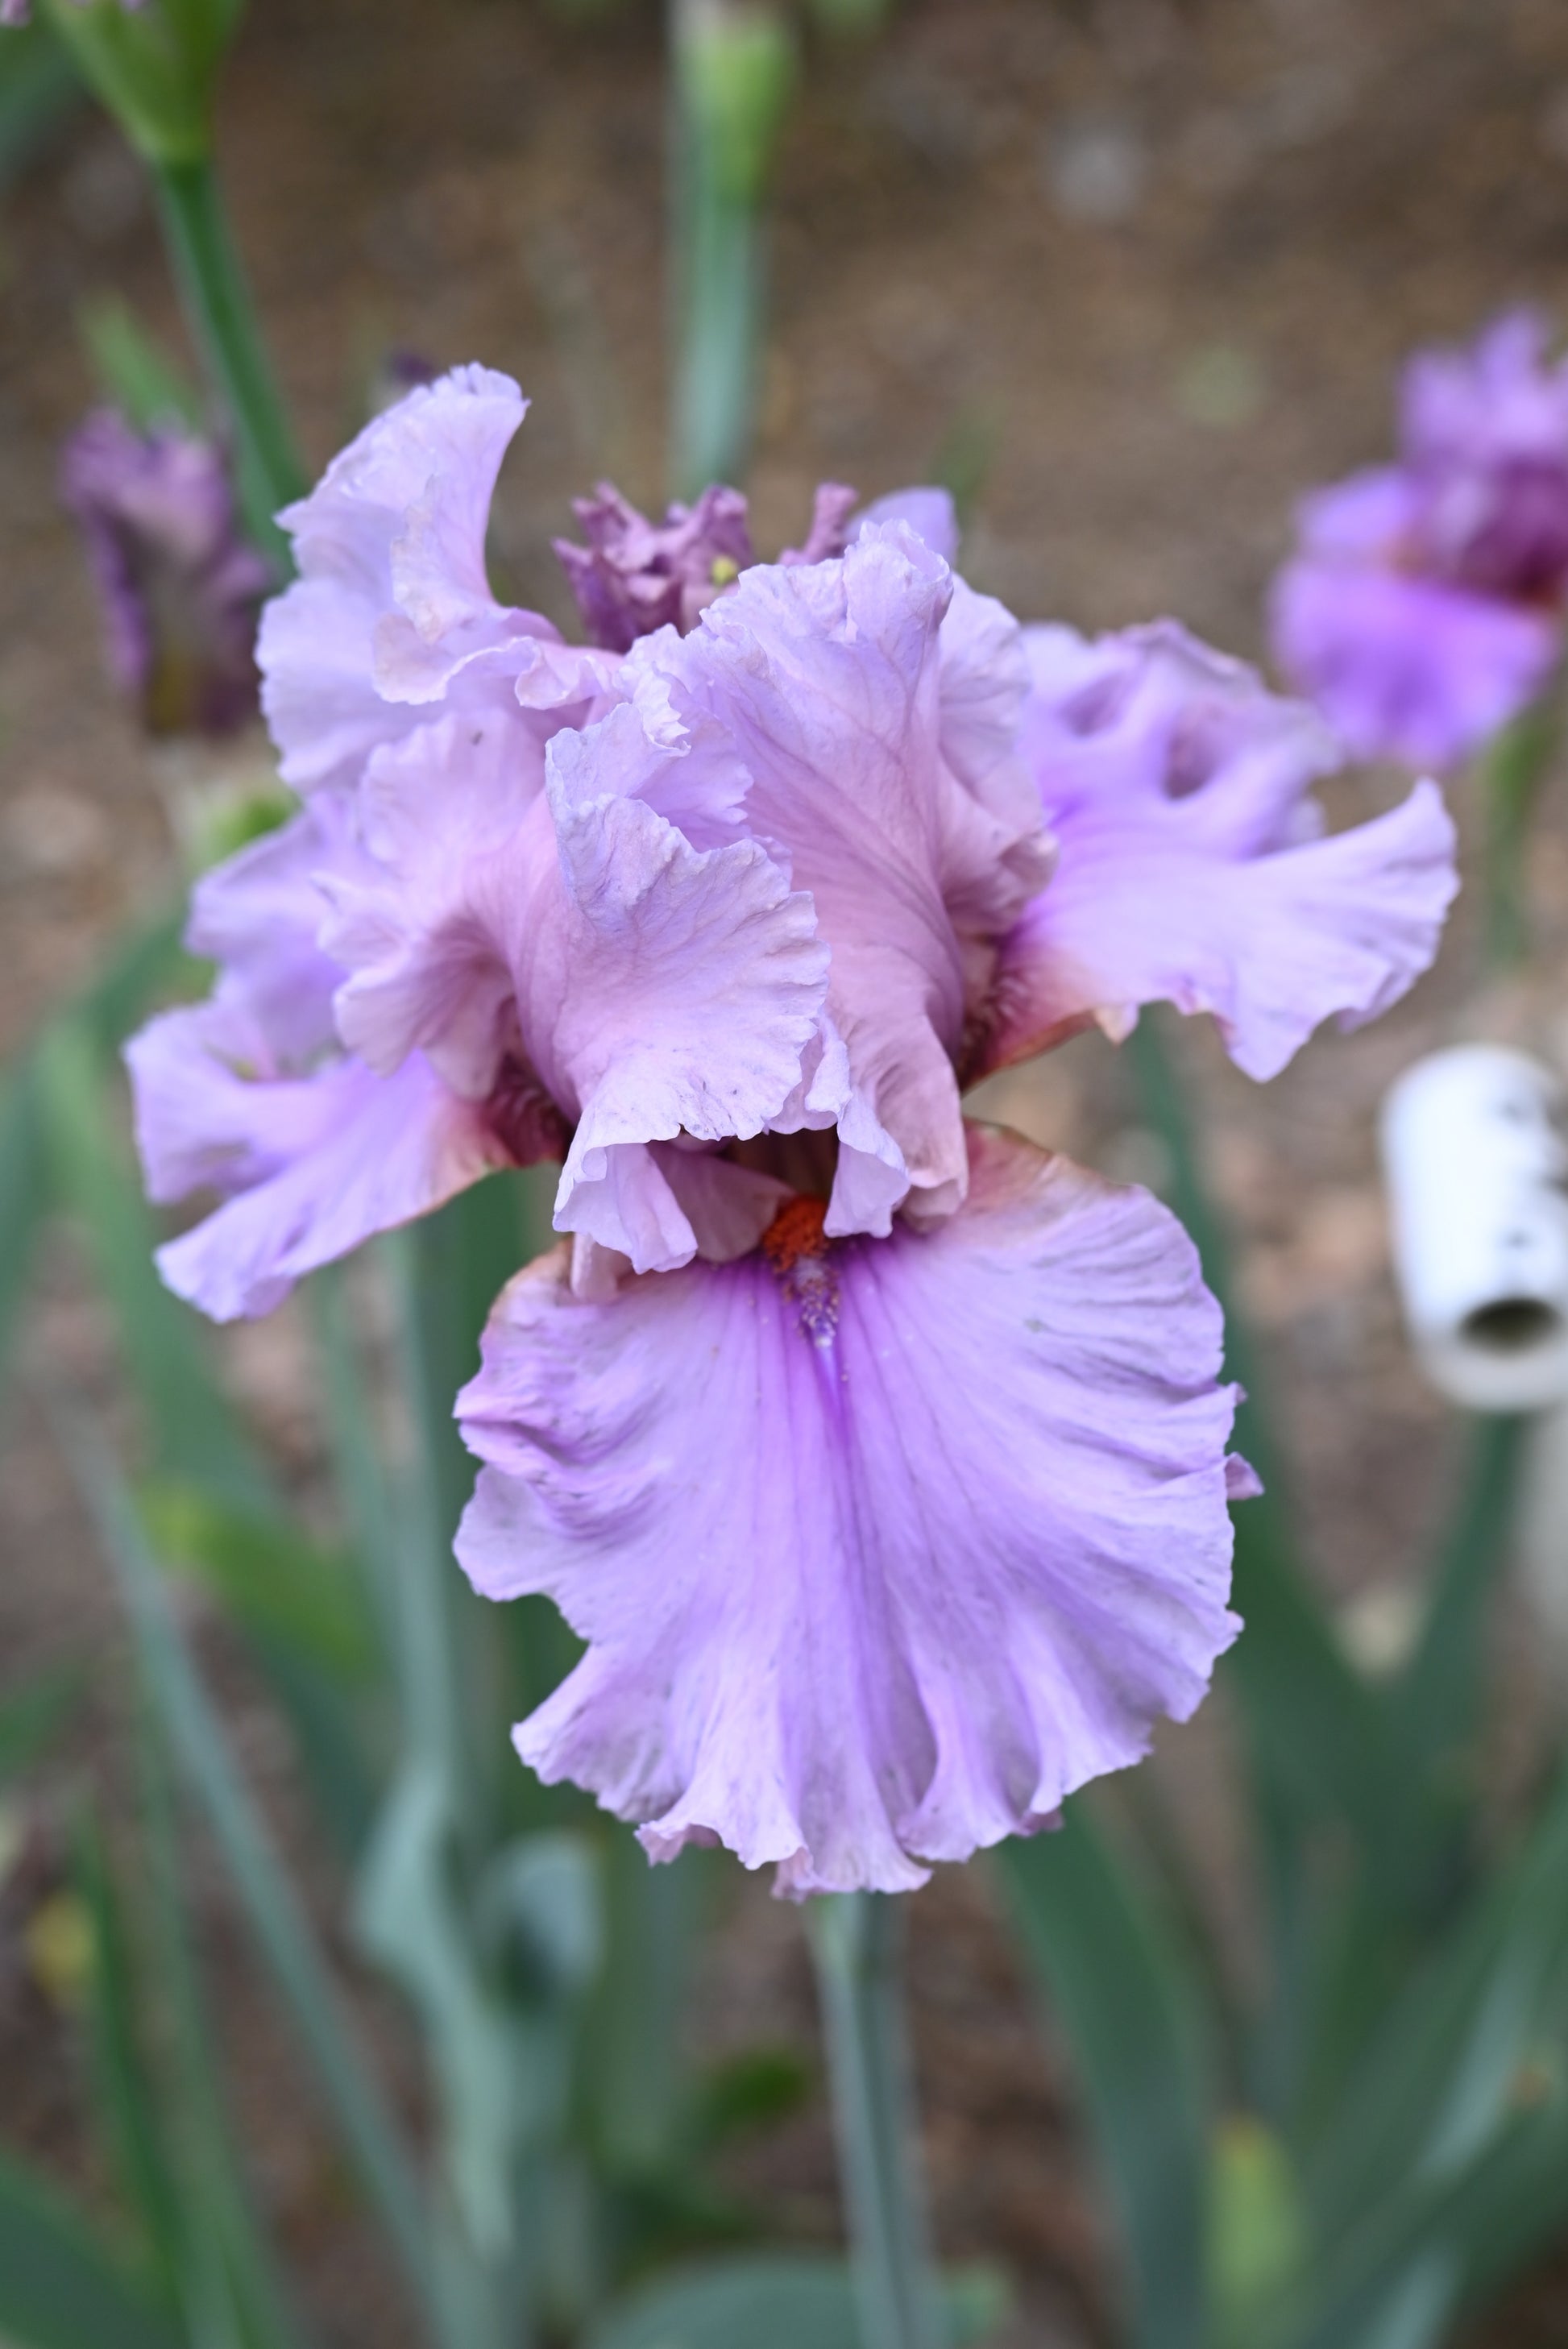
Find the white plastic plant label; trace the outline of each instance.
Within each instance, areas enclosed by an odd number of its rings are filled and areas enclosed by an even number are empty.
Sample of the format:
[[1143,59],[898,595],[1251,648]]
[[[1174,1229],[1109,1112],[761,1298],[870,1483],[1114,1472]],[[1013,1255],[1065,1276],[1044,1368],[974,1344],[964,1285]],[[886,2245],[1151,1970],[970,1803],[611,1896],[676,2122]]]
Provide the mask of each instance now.
[[1517,1050],[1479,1043],[1448,1050],[1417,1062],[1390,1088],[1381,1116],[1381,1142],[1390,1204],[1395,1266],[1413,1343],[1431,1381],[1451,1399],[1476,1410],[1500,1412],[1540,1409],[1568,1394],[1568,1154],[1560,1126],[1563,1091],[1550,1070]]

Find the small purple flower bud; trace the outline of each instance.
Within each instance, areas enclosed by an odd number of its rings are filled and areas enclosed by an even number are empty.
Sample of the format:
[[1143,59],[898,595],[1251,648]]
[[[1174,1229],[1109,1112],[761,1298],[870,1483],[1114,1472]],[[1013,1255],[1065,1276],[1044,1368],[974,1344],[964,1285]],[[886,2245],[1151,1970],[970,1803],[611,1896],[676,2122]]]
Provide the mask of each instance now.
[[740,492],[719,485],[708,486],[691,508],[672,503],[662,524],[650,522],[608,482],[601,482],[594,498],[574,501],[574,511],[589,542],[586,548],[561,539],[554,543],[592,642],[609,650],[624,653],[637,638],[672,623],[685,635],[717,595],[757,560],[747,524],[747,502]]
[[139,434],[117,410],[103,409],[91,415],[67,443],[60,469],[60,495],[82,528],[101,599],[109,666],[117,682],[136,703],[148,731],[224,733],[237,728],[256,712],[258,680],[253,650],[259,605],[273,582],[263,558],[240,537],[233,492],[222,455],[212,444],[173,426]]
[[[636,639],[669,624],[686,634],[717,596],[758,560],[749,535],[747,502],[738,491],[710,484],[691,508],[672,503],[662,524],[651,523],[610,484],[602,481],[593,499],[574,501],[574,510],[589,542],[585,548],[564,539],[553,542],[592,642],[606,649],[624,653]],[[786,549],[778,559],[786,567],[816,564],[842,556],[851,538],[850,520],[859,500],[855,490],[828,481],[816,490],[811,523],[803,547]]]

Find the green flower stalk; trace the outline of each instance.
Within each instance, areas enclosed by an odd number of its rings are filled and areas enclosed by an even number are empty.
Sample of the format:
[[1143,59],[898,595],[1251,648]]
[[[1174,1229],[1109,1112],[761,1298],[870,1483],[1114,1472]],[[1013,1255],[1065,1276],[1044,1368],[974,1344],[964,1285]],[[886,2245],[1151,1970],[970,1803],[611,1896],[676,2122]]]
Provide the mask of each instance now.
[[1484,815],[1485,957],[1489,969],[1498,977],[1518,971],[1530,958],[1526,865],[1532,822],[1542,786],[1559,748],[1563,728],[1560,679],[1555,679],[1544,695],[1498,732],[1476,760],[1475,771]]
[[673,201],[676,274],[675,378],[673,389],[673,471],[676,495],[690,500],[710,482],[735,481],[744,470],[753,429],[764,297],[763,212],[779,133],[795,80],[795,50],[789,28],[777,10],[731,0],[674,0],[672,21],[673,105]]
[[166,242],[188,320],[232,433],[240,502],[249,533],[280,574],[287,570],[286,548],[273,516],[304,490],[304,478],[215,176],[211,156],[211,112],[218,71],[236,26],[243,0],[150,0],[131,13],[111,0],[43,0],[49,21],[88,82],[150,168],[157,187]]
[[815,1903],[810,1920],[831,2075],[836,2131],[851,2237],[855,2293],[865,2349],[939,2349],[944,2332],[918,2159],[918,2138],[900,1982],[901,1918],[893,1897],[857,1892],[835,1896]]

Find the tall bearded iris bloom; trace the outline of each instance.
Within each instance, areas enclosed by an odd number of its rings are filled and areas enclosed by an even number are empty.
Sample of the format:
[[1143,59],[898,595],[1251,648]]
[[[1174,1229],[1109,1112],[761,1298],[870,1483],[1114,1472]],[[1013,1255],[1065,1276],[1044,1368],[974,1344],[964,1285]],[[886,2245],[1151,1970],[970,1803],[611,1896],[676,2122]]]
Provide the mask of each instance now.
[[1299,550],[1276,581],[1272,618],[1275,652],[1286,675],[1317,701],[1355,751],[1442,768],[1467,757],[1542,691],[1561,652],[1568,602],[1568,363],[1546,364],[1542,324],[1527,313],[1496,321],[1470,351],[1423,353],[1409,365],[1403,386],[1399,460],[1315,493],[1301,508]]
[[520,400],[503,378],[466,370],[381,417],[293,518],[304,576],[268,616],[262,658],[286,774],[312,795],[295,825],[204,884],[195,936],[222,967],[211,1003],[157,1021],[132,1048],[144,1154],[160,1196],[210,1184],[227,1202],[163,1254],[166,1276],[214,1312],[261,1310],[300,1272],[496,1164],[559,1154],[558,1246],[500,1299],[459,1418],[482,1468],[458,1551],[484,1593],[549,1592],[589,1644],[577,1670],[517,1733],[534,1768],[588,1785],[664,1858],[689,1840],[723,1841],[791,1892],[918,1884],[931,1865],[1046,1822],[1076,1785],[1141,1754],[1156,1715],[1190,1713],[1237,1624],[1228,1610],[1231,1390],[1218,1383],[1221,1329],[1189,1241],[1158,1203],[963,1117],[965,1086],[1096,1019],[1117,1035],[1154,999],[1212,1012],[1242,1066],[1269,1075],[1324,1017],[1368,1018],[1426,966],[1452,887],[1450,830],[1432,785],[1358,832],[1323,837],[1309,790],[1335,756],[1319,721],[1169,626],[1090,645],[1063,630],[1027,631],[959,579],[932,543],[950,525],[941,500],[889,501],[825,560],[744,566],[694,619],[583,653],[489,598],[480,560],[485,506]]

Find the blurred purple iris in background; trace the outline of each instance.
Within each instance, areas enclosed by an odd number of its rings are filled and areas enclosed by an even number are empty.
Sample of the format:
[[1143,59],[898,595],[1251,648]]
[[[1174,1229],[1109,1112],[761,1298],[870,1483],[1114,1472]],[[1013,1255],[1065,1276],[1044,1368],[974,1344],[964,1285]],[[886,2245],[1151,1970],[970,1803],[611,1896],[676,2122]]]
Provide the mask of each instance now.
[[90,416],[65,446],[59,492],[83,531],[98,589],[111,672],[151,732],[228,732],[256,714],[258,690],[254,642],[261,601],[273,583],[266,563],[241,535],[232,481],[222,452],[206,440],[170,425],[139,433],[115,409],[103,409]]
[[1469,351],[1423,353],[1407,368],[1401,398],[1399,460],[1313,494],[1300,508],[1300,547],[1274,583],[1272,619],[1275,655],[1292,683],[1315,699],[1354,751],[1445,769],[1476,750],[1544,689],[1561,652],[1568,590],[1568,362],[1547,365],[1545,328],[1534,316],[1517,312],[1494,322]]
[[[0,27],[20,27],[31,22],[31,0],[0,0]],[[119,5],[134,13],[145,6],[145,0],[119,0]],[[83,6],[91,5],[91,0],[73,0],[73,5]]]
[[486,1594],[550,1593],[589,1644],[582,1663],[516,1734],[524,1759],[637,1823],[653,1857],[717,1839],[792,1893],[917,1885],[931,1865],[1046,1823],[1075,1785],[1141,1755],[1157,1715],[1190,1713],[1229,1639],[1233,1390],[1220,1383],[1221,1323],[1190,1243],[1163,1206],[962,1114],[965,1087],[1094,1021],[1120,1036],[1149,1001],[1212,1012],[1240,1066],[1270,1076],[1323,1019],[1374,1016],[1429,963],[1453,886],[1451,826],[1429,782],[1378,821],[1329,838],[1310,792],[1338,754],[1322,721],[1168,625],[1089,644],[1064,628],[1027,629],[954,573],[952,507],[939,492],[903,492],[851,523],[848,491],[821,494],[817,540],[776,564],[740,560],[745,512],[722,492],[657,528],[601,499],[587,559],[618,614],[617,641],[573,648],[539,616],[496,604],[482,563],[490,495],[524,402],[507,378],[467,367],[378,417],[289,514],[301,578],[268,609],[260,640],[268,714],[302,812],[200,885],[191,940],[221,967],[211,1000],[157,1019],[130,1047],[143,1158],[156,1197],[216,1190],[219,1207],[161,1253],[166,1278],[214,1315],[265,1311],[300,1275],[498,1167],[558,1155],[557,1247],[500,1299],[459,1417],[483,1466],[458,1548]]

